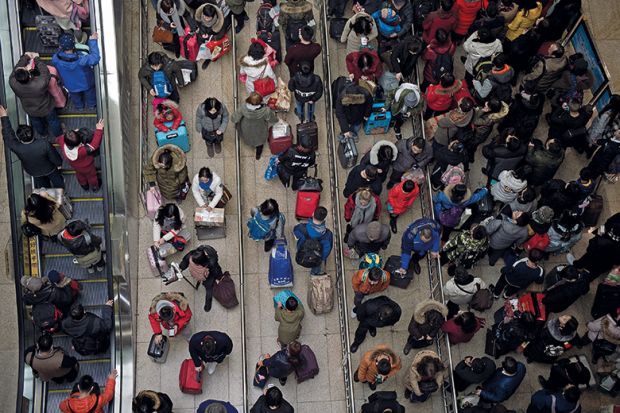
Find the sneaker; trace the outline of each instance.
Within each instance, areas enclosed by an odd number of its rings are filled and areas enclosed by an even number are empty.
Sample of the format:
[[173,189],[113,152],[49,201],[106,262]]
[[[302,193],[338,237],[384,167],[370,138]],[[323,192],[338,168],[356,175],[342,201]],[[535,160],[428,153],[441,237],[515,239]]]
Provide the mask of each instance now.
[[95,272],[95,267],[92,267],[92,266],[87,269],[87,270],[89,274],[94,274]]
[[217,154],[221,153],[222,149],[222,147],[221,142],[217,142],[213,145],[215,153]]
[[96,270],[97,272],[101,272],[105,269],[105,265],[100,265],[102,266],[96,266]]
[[91,188],[91,191],[95,193],[99,191],[100,189],[100,187],[98,186],[96,187]]
[[376,390],[377,387],[376,383],[369,383],[369,386],[372,391]]
[[285,386],[287,381],[287,378],[279,378],[279,382],[281,386]]
[[214,145],[209,143],[206,144],[207,149],[207,153],[209,157],[213,157],[214,155]]
[[351,311],[351,318],[356,319],[357,315],[355,311],[354,310],[353,308]]
[[261,157],[263,152],[264,145],[259,145],[261,146],[257,146],[255,150],[255,158],[256,160],[260,160]]
[[414,262],[412,263],[414,272],[418,275],[421,273],[421,267],[419,263],[418,262]]
[[566,259],[569,265],[573,265],[573,264],[575,260],[575,256],[571,253],[567,253],[566,255]]
[[211,375],[215,372],[217,364],[216,362],[208,362],[207,365],[207,372],[210,376]]

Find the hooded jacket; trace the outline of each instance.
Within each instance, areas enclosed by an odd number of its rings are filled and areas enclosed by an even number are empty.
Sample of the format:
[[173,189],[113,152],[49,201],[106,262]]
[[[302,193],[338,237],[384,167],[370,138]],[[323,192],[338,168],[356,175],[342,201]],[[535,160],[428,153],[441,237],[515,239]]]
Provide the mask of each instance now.
[[[35,68],[40,74],[31,78],[29,82],[22,84],[15,79],[15,69],[14,69],[9,78],[9,84],[16,96],[20,98],[23,110],[30,116],[37,117],[47,117],[55,108],[55,102],[48,90],[48,85],[51,79],[51,74],[45,63],[39,58],[35,58]],[[26,67],[31,60],[29,56],[23,55],[16,64],[15,68],[21,67]]]
[[326,228],[325,222],[319,224],[315,223],[313,219],[311,219],[306,223],[300,223],[295,226],[293,230],[294,235],[297,241],[297,250],[300,250],[302,244],[307,240],[303,230],[304,226],[308,235],[312,239],[319,239],[322,246],[322,257],[323,261],[326,261],[333,247],[333,235],[331,231]]
[[195,124],[196,132],[201,133],[202,131],[213,132],[218,131],[223,134],[226,130],[229,120],[229,113],[227,108],[223,102],[221,104],[221,109],[215,118],[209,117],[205,112],[205,105],[203,101],[198,107],[196,111]]
[[[372,146],[371,150],[364,155],[360,161],[360,165],[364,165],[365,166],[370,165],[374,166],[383,171],[381,175],[385,175],[392,164],[396,160],[398,156],[398,150],[395,144],[389,141],[385,140],[379,140]],[[379,150],[384,146],[389,146],[392,150],[392,157],[389,159],[379,159]]]
[[411,147],[415,139],[416,138],[412,137],[408,139],[403,139],[396,142],[396,147],[398,150],[398,155],[392,166],[394,171],[403,173],[413,168],[418,168],[425,169],[433,158],[433,151],[432,144],[428,141],[426,141],[423,151],[419,154],[412,154]]
[[304,152],[296,147],[289,148],[282,154],[278,157],[279,162],[278,169],[282,169],[291,176],[302,176],[306,174],[308,169],[316,164],[316,153],[313,151]]
[[[346,222],[350,222],[351,219],[355,210],[358,206],[357,198],[358,192],[356,191],[347,198],[344,209],[344,214]],[[381,201],[379,197],[373,193],[371,198],[374,200],[375,206],[373,215],[371,217],[367,217],[367,223],[373,221],[378,221],[379,219],[382,207],[381,206]]]
[[489,97],[495,97],[504,102],[509,102],[512,97],[512,86],[511,82],[515,74],[515,70],[510,66],[506,64],[503,68],[499,69],[493,68],[482,81],[477,79],[473,79],[473,85],[478,95],[483,100]]
[[504,373],[502,367],[498,368],[492,376],[483,383],[480,395],[481,399],[491,403],[500,403],[510,398],[516,391],[525,377],[526,372],[526,368],[523,363],[517,362],[517,370],[515,374],[510,376]]
[[499,126],[499,131],[510,127],[514,127],[516,136],[523,140],[529,140],[533,134],[538,125],[540,116],[543,110],[545,99],[543,95],[537,93],[524,97],[523,94],[516,94],[513,99],[510,105],[508,113]]
[[51,221],[44,223],[35,217],[33,213],[28,213],[24,210],[21,211],[20,220],[22,224],[27,222],[35,226],[41,230],[42,235],[50,237],[55,237],[65,228],[66,222],[66,218],[60,211],[57,199],[53,197],[45,191],[40,191],[39,195],[46,200],[54,203]]
[[420,381],[425,381],[434,380],[440,389],[442,387],[445,379],[445,371],[443,370],[436,372],[434,377],[422,377],[418,371],[418,368],[425,357],[431,357],[437,360],[441,364],[443,364],[436,353],[431,350],[422,350],[415,354],[414,358],[405,378],[405,387],[417,396],[422,396],[423,394],[419,386]]
[[[167,144],[156,149],[151,156],[151,160],[144,169],[144,177],[147,182],[153,182],[157,184],[163,197],[169,200],[175,199],[178,195],[181,187],[188,179],[188,174],[186,162],[186,157],[184,153],[177,145]],[[161,167],[158,162],[159,156],[166,150],[170,151],[172,158],[172,166],[167,170]]]
[[[217,331],[203,331],[193,334],[189,342],[189,352],[195,367],[201,366],[203,361],[207,363],[212,362],[220,363],[224,361],[225,357],[231,353],[233,349],[233,343],[230,337],[225,333]],[[206,336],[212,337],[215,341],[215,348],[212,354],[207,355],[204,351],[201,343]]]
[[250,410],[250,413],[294,413],[294,410],[290,403],[283,399],[279,407],[272,409],[268,404],[266,400],[266,395],[261,395],[257,400]]
[[357,375],[361,383],[376,383],[377,380],[378,370],[376,363],[378,356],[387,356],[391,365],[391,370],[387,375],[386,379],[390,377],[395,376],[402,366],[400,357],[396,354],[386,345],[379,345],[368,351],[362,356],[357,371]]
[[73,302],[73,296],[71,288],[69,285],[62,287],[58,287],[52,284],[47,280],[38,291],[33,292],[26,288],[23,288],[23,300],[25,305],[30,305],[32,306],[43,303],[50,303],[56,306],[65,314],[67,309],[70,307]]
[[532,395],[530,403],[527,409],[527,413],[545,413],[549,412],[558,413],[581,413],[582,409],[579,401],[575,403],[566,400],[562,392],[551,392],[545,389],[540,389]]
[[351,125],[360,124],[371,115],[373,100],[369,93],[363,88],[355,84],[347,85],[345,89],[336,100],[335,105],[335,112],[342,134],[352,131]]
[[300,336],[302,327],[301,323],[305,314],[304,308],[302,304],[298,302],[298,307],[293,311],[289,311],[285,308],[276,308],[274,318],[277,323],[278,321],[278,342],[282,345],[287,345],[291,342],[298,339]]
[[[392,113],[393,115],[400,114],[406,114],[412,116],[419,115],[424,108],[424,99],[417,84],[407,83],[402,83],[398,88],[389,93],[386,98],[387,105]],[[405,98],[408,96],[414,100],[415,104],[411,107],[406,104]]]
[[195,200],[199,207],[204,207],[207,203],[208,198],[212,196],[211,200],[208,202],[208,206],[214,209],[220,201],[223,195],[223,185],[220,177],[214,172],[212,172],[212,177],[209,186],[209,192],[205,191],[200,185],[200,180],[199,173],[193,176],[191,189]]
[[450,40],[443,45],[439,45],[435,39],[433,38],[423,51],[422,57],[425,62],[423,73],[424,80],[433,85],[438,84],[440,79],[435,79],[433,72],[436,60],[441,55],[446,54],[453,56],[456,50],[455,44]]
[[140,406],[140,403],[144,400],[150,400],[153,406],[152,413],[172,413],[173,403],[170,398],[167,394],[150,390],[143,390],[138,393],[133,402],[134,411],[140,411],[136,409]]
[[313,73],[306,75],[298,71],[289,81],[288,86],[289,90],[295,95],[295,101],[302,103],[306,103],[311,101],[315,103],[323,96],[323,84],[321,78],[317,75]]
[[489,241],[486,237],[481,240],[475,240],[472,236],[470,231],[461,231],[456,237],[452,238],[445,243],[443,247],[443,252],[445,252],[449,261],[464,260],[471,260],[469,259],[478,260],[488,249]]
[[[70,253],[76,256],[84,256],[100,248],[102,241],[100,237],[96,235],[90,230],[84,230],[82,234],[72,238],[65,229],[59,233],[57,237],[60,244],[66,248]],[[87,242],[87,238],[84,233],[88,233],[91,242]]]
[[62,348],[58,347],[53,347],[48,354],[44,355],[37,350],[36,346],[32,346],[25,351],[24,360],[32,369],[37,374],[37,378],[44,382],[54,379],[68,376],[71,371],[75,371],[77,360],[76,358],[65,354]]
[[501,216],[501,218],[494,218],[483,224],[489,235],[489,246],[494,249],[501,250],[511,247],[513,245],[519,245],[526,241],[528,237],[528,231],[527,226],[521,227],[513,223],[512,219],[507,217]]
[[[149,321],[154,334],[162,334],[162,326],[167,329],[171,329],[177,326],[177,332],[182,331],[184,327],[188,324],[192,316],[192,312],[189,306],[189,302],[182,293],[172,292],[164,292],[154,297],[149,308]],[[174,314],[171,322],[162,320],[159,316],[157,309],[158,303],[163,301],[167,301],[173,304],[173,310]]]
[[64,413],[104,413],[104,408],[114,397],[116,380],[113,378],[108,378],[105,387],[105,391],[98,397],[92,393],[86,397],[82,398],[79,397],[80,393],[75,389],[68,398],[64,399],[60,404],[59,408]]
[[506,40],[513,41],[534,26],[537,20],[541,15],[542,9],[542,5],[540,2],[536,2],[536,6],[534,9],[526,10],[519,10],[514,18],[507,26],[508,30],[506,34]]
[[419,192],[419,186],[416,182],[414,189],[410,192],[404,192],[403,188],[405,181],[402,181],[389,190],[386,204],[388,213],[398,216],[406,212],[418,196]]
[[93,66],[98,64],[100,60],[100,55],[97,39],[88,39],[89,54],[74,53],[70,54],[63,51],[59,51],[52,56],[52,64],[56,67],[65,87],[69,92],[73,93],[85,91],[95,87],[95,83]]
[[471,97],[465,80],[459,80],[457,79],[453,85],[446,88],[442,87],[440,83],[428,85],[425,96],[428,107],[433,110],[443,112],[455,107],[460,100],[465,97]]
[[449,311],[446,305],[437,301],[431,299],[427,299],[416,303],[412,317],[408,326],[408,331],[410,336],[417,340],[422,340],[425,336],[436,337],[447,317]]
[[469,385],[482,383],[495,373],[496,367],[495,363],[491,358],[484,356],[478,359],[483,363],[484,367],[483,371],[479,373],[474,372],[472,368],[466,364],[464,360],[459,362],[455,367],[454,371],[455,387],[457,391],[461,392],[466,390]]
[[382,413],[386,412],[399,413],[405,413],[405,407],[398,403],[396,391],[379,391],[372,394],[368,397],[368,403],[363,404],[361,408],[361,413]]
[[509,150],[505,144],[491,143],[483,147],[482,155],[489,160],[490,168],[488,168],[490,176],[494,179],[498,180],[501,173],[514,170],[523,160],[528,150],[527,146],[521,140],[519,147],[514,151]]
[[[68,335],[73,338],[80,338],[86,335],[95,336],[106,334],[112,330],[114,320],[113,319],[113,308],[107,304],[102,307],[102,316],[100,317],[92,313],[88,312],[85,313],[83,318],[79,320],[74,319],[70,317],[65,318],[62,322],[62,330]],[[89,330],[89,324],[91,319],[93,319],[92,325],[92,329]]]
[[350,18],[346,23],[342,34],[340,40],[341,43],[347,43],[346,48],[346,54],[349,55],[349,54],[360,50],[362,46],[361,41],[362,36],[358,35],[353,29],[353,25],[357,20],[359,18],[366,18],[370,22],[371,32],[366,36],[368,41],[367,47],[377,49],[377,43],[378,31],[376,23],[372,17],[367,12],[358,12]]
[[435,215],[436,217],[440,216],[442,212],[447,211],[455,207],[462,207],[464,209],[468,206],[478,202],[487,195],[488,191],[486,188],[479,188],[472,194],[471,190],[467,189],[465,196],[459,203],[453,202],[451,198],[453,189],[456,185],[450,184],[445,187],[443,191],[437,192],[433,199]]
[[360,293],[366,295],[368,295],[381,292],[386,290],[389,286],[391,275],[388,271],[383,271],[382,279],[375,284],[371,284],[369,276],[369,269],[361,269],[356,271],[352,278],[352,288],[355,293]]
[[[213,36],[213,40],[220,40],[225,36],[231,24],[231,18],[229,14],[224,12],[224,11],[220,5],[213,2],[208,2],[197,8],[194,16],[195,20],[198,24],[198,31],[200,35]],[[208,27],[204,24],[203,17],[204,8],[208,5],[212,6],[216,12],[216,21],[212,26]]]
[[532,167],[532,172],[528,178],[528,184],[535,186],[538,186],[552,179],[562,163],[564,159],[564,150],[562,149],[559,153],[555,154],[545,148],[541,142],[537,140],[533,141],[534,146],[529,148],[528,152],[525,158],[525,162]]
[[460,36],[464,36],[468,31],[470,27],[473,23],[479,10],[480,10],[482,6],[481,1],[475,0],[456,0],[453,10],[457,12],[457,24],[453,31]]
[[[178,104],[171,100],[167,100],[162,103],[164,107],[163,111],[156,110],[154,118],[154,125],[157,131],[167,132],[173,130],[177,130],[183,121],[183,117],[181,113],[178,108]],[[164,114],[167,109],[171,110],[173,118],[171,121],[166,120]],[[167,122],[172,122],[172,125],[170,127],[166,126]]]
[[[183,75],[182,70],[178,62],[164,54],[160,52],[163,56],[163,61],[161,70],[163,70],[167,78],[171,83],[173,91],[178,91],[178,86],[177,82],[183,83]],[[152,76],[155,71],[149,64],[147,60],[139,70],[138,74],[139,80],[143,88],[144,88],[148,91],[152,89]]]
[[236,124],[243,140],[249,146],[255,147],[263,145],[267,139],[269,131],[269,125],[275,123],[278,119],[276,115],[268,106],[262,105],[257,108],[251,108],[246,104],[242,104],[232,116],[231,121]]
[[498,182],[490,188],[494,200],[505,203],[510,203],[517,199],[519,192],[520,192],[527,187],[527,181],[519,179],[515,177],[512,170],[502,170],[497,178]]
[[427,45],[435,41],[435,34],[438,29],[443,29],[448,33],[452,32],[457,26],[459,22],[458,19],[457,12],[454,7],[450,11],[445,11],[440,7],[438,10],[434,11],[427,15],[422,24],[423,30],[422,38]]
[[[383,73],[383,65],[376,51],[368,48],[362,48],[361,50],[351,53],[346,56],[346,67],[348,72],[354,75],[354,81],[356,82],[363,76],[372,81],[377,81]],[[372,61],[372,65],[369,69],[362,71],[358,65],[359,60],[365,55],[368,56]]]
[[[386,296],[380,296],[365,301],[361,304],[357,306],[355,311],[359,322],[375,328],[378,328],[395,325],[400,319],[402,313],[401,308],[397,303]],[[391,317],[387,319],[380,319],[380,309],[387,306],[391,307],[393,310]]]
[[311,3],[306,0],[289,0],[289,1],[282,3],[280,7],[280,12],[278,22],[286,39],[287,36],[287,27],[290,21],[304,21],[306,24],[314,20],[314,17]]
[[366,187],[370,188],[372,192],[376,195],[380,195],[382,190],[383,182],[378,173],[374,180],[370,181],[360,175],[366,167],[362,165],[358,165],[351,169],[347,177],[347,180],[343,191],[343,195],[347,198],[357,191],[359,188]]
[[470,124],[474,115],[474,111],[472,110],[464,114],[458,107],[445,114],[435,117],[438,126],[433,138],[436,143],[444,146],[448,146],[452,139],[457,133],[459,128],[464,128]]
[[268,60],[268,56],[265,56],[260,59],[256,60],[247,54],[240,60],[239,65],[240,69],[239,71],[240,75],[246,75],[247,79],[245,83],[247,92],[249,94],[255,90],[254,86],[254,82],[259,79],[271,78],[277,85],[277,78]]
[[463,47],[467,54],[467,58],[464,65],[467,72],[472,75],[474,74],[474,68],[480,59],[487,58],[495,54],[503,51],[503,49],[501,41],[497,39],[490,43],[483,43],[478,40],[478,32],[476,31],[464,42]]

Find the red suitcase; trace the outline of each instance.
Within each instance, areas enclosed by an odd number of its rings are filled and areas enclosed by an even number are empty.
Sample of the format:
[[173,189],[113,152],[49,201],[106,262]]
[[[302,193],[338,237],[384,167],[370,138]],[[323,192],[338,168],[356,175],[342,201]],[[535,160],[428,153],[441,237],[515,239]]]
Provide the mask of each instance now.
[[179,377],[179,384],[181,392],[188,394],[202,394],[202,379],[201,374],[196,371],[192,359],[187,359],[182,362]]
[[269,131],[268,143],[272,154],[279,154],[286,151],[288,148],[292,146],[293,138],[290,126],[289,124],[281,120],[280,120],[270,128]]
[[542,301],[544,297],[544,293],[528,292],[522,296],[518,298],[518,305],[521,312],[530,312],[535,316],[537,320],[544,321],[546,320],[546,312],[545,307]]
[[303,219],[308,219],[312,217],[314,212],[319,205],[320,199],[320,192],[314,192],[299,191],[297,194],[295,213],[296,218],[300,220]]
[[180,45],[180,52],[182,56],[188,60],[192,61],[196,61],[200,46],[197,33],[191,31],[190,27],[185,27],[185,35],[179,37]]

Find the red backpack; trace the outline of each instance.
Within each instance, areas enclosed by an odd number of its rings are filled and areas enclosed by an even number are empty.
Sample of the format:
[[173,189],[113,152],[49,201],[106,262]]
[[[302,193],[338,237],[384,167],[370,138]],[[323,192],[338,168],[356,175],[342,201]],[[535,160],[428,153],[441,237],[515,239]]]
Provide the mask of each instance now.
[[544,252],[549,245],[550,241],[549,235],[546,233],[542,234],[537,234],[533,235],[530,239],[526,241],[523,245],[524,250],[529,252],[533,249],[538,249]]

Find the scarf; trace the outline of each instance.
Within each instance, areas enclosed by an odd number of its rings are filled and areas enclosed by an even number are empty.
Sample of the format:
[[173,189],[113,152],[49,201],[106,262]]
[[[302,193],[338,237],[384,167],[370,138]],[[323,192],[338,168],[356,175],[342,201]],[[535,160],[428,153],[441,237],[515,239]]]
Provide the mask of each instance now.
[[212,191],[210,187],[213,181],[211,178],[209,181],[205,183],[201,181],[200,180],[199,185],[200,189],[208,193],[208,194],[212,192]]
[[173,4],[169,14],[166,14],[160,7],[159,14],[162,19],[165,23],[170,24],[172,21],[176,26],[177,33],[183,32],[183,27],[180,16],[177,10],[176,4]]
[[214,26],[218,21],[218,14],[214,15],[212,19],[208,22],[203,18],[202,20],[201,18],[201,23],[206,27],[210,28]]
[[376,208],[376,202],[374,197],[372,197],[369,203],[365,206],[361,206],[359,199],[359,194],[356,194],[355,199],[355,206],[350,223],[351,227],[355,227],[358,225],[371,222],[374,216]]
[[257,105],[253,105],[249,103],[246,103],[246,107],[251,110],[256,110],[260,108],[261,108],[262,104]]
[[79,148],[83,145],[79,145],[72,148],[70,148],[66,145],[65,144],[64,150],[65,154],[70,161],[74,161],[78,159],[79,153],[78,154]]

